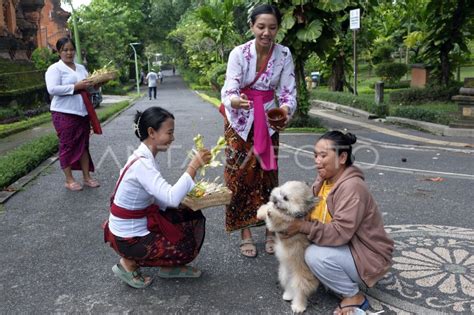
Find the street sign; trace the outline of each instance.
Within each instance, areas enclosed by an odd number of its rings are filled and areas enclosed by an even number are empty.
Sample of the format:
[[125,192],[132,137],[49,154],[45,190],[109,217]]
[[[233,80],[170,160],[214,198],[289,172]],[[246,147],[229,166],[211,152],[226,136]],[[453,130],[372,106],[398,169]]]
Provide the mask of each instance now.
[[360,29],[360,9],[353,9],[355,10],[350,10],[350,29]]

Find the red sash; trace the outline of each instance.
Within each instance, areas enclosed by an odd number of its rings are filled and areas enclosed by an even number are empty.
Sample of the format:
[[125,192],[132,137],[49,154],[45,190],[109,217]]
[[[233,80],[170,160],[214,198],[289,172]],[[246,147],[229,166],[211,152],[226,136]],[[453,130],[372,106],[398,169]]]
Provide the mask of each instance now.
[[91,104],[90,98],[90,94],[86,91],[81,89],[80,94],[85,104],[85,105],[91,125],[95,134],[102,134],[102,131],[99,120],[96,113],[92,103]]
[[[184,237],[184,233],[179,227],[179,225],[175,225],[163,216],[158,206],[153,204],[144,209],[138,210],[130,210],[117,206],[113,201],[117,190],[126,172],[134,162],[141,158],[140,156],[134,159],[126,166],[119,179],[116,185],[113,193],[110,199],[111,204],[110,208],[110,212],[115,216],[122,219],[137,219],[146,217],[147,221],[147,229],[151,232],[157,232],[162,233],[164,237],[174,244],[180,241]],[[106,237],[108,228],[108,220],[106,220],[103,225],[104,231],[104,239],[106,243],[107,241]]]
[[163,234],[164,237],[174,244],[178,243],[184,236],[183,231],[166,219],[161,213],[158,206],[153,204],[144,209],[140,210],[130,210],[120,207],[113,203],[109,211],[115,216],[122,219],[137,219],[141,218],[146,217],[147,221],[147,227],[150,232],[157,232]]
[[264,107],[264,103],[270,102],[274,97],[274,91],[272,90],[263,91],[247,89],[243,89],[241,92],[247,95],[248,99],[253,101],[254,107],[254,119],[253,123],[254,131],[254,145],[253,149],[255,153],[260,159],[260,163],[263,169],[267,171],[273,170],[277,170],[277,161],[272,144],[271,138],[268,129],[267,121]]

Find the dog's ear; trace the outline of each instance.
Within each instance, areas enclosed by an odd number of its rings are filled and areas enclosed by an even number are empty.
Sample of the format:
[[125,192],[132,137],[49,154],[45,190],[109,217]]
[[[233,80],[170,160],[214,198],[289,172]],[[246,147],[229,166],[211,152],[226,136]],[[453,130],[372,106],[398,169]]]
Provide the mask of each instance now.
[[310,209],[310,210],[314,209],[317,204],[318,204],[319,200],[319,198],[315,196],[310,196],[306,201],[306,209]]

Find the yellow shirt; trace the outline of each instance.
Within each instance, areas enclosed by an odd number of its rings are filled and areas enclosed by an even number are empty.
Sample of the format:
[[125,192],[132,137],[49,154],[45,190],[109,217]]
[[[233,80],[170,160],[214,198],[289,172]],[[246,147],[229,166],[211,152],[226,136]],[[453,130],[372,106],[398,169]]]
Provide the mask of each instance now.
[[319,202],[311,213],[310,215],[310,219],[311,221],[315,221],[317,220],[323,223],[328,223],[330,222],[332,218],[327,208],[326,199],[334,185],[334,183],[330,184],[329,184],[325,180],[318,194],[319,200]]

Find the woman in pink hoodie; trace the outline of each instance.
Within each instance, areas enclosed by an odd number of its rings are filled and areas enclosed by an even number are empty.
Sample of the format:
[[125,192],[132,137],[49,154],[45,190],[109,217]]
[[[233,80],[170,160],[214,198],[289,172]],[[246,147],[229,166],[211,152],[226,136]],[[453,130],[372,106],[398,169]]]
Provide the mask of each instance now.
[[317,278],[327,287],[341,296],[342,300],[334,312],[336,315],[352,313],[356,307],[366,311],[369,307],[368,300],[360,290],[360,287],[371,287],[386,274],[392,264],[393,241],[385,231],[382,216],[373,197],[364,181],[364,176],[361,170],[353,164],[352,146],[357,140],[355,135],[349,133],[345,134],[339,131],[329,131],[319,138],[315,146],[315,163],[319,174],[313,186],[313,193],[321,200],[311,214],[310,220],[298,220],[286,231],[289,236],[299,233],[307,234],[312,243],[305,252],[305,261]]

